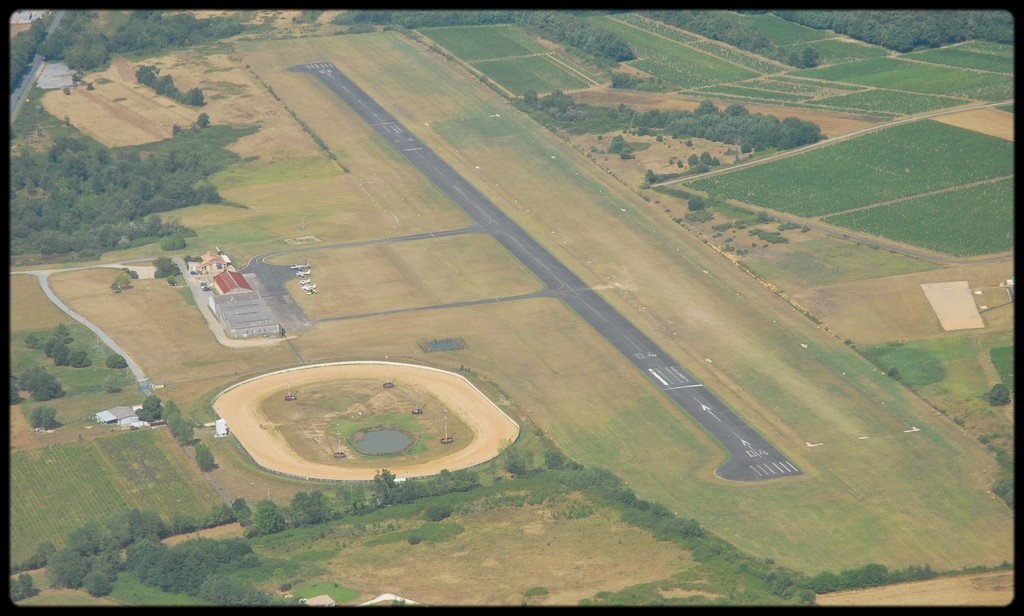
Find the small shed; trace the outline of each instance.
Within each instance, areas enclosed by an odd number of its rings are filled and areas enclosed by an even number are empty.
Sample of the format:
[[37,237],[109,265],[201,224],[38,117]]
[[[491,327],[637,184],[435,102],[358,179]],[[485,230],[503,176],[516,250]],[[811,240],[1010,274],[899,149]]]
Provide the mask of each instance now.
[[215,423],[215,437],[225,437],[229,434],[229,430],[225,419],[218,419]]

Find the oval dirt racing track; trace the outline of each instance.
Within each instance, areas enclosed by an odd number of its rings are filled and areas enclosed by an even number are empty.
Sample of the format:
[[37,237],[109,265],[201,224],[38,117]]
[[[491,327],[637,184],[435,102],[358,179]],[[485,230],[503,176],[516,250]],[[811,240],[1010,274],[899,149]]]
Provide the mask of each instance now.
[[504,444],[514,443],[519,434],[519,426],[479,390],[463,376],[434,368],[389,362],[338,362],[289,369],[258,376],[228,388],[216,397],[212,405],[218,416],[226,421],[230,433],[235,436],[257,464],[269,470],[300,478],[351,481],[371,481],[379,469],[355,468],[313,462],[299,457],[274,430],[265,430],[259,426],[265,419],[259,409],[262,400],[273,394],[314,382],[354,379],[383,379],[383,374],[402,387],[416,387],[429,391],[443,401],[448,411],[457,415],[473,431],[473,439],[467,447],[426,462],[401,466],[381,465],[400,479],[431,476],[445,470],[454,471],[475,466],[496,457]]

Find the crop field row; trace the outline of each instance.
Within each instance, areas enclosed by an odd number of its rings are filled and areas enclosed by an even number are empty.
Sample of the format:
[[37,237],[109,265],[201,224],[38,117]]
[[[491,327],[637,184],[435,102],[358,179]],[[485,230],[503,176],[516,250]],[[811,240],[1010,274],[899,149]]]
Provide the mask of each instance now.
[[546,48],[522,35],[518,29],[507,25],[427,28],[420,30],[423,34],[464,61],[471,64],[477,61],[535,54],[549,52]]
[[667,38],[721,59],[747,68],[760,73],[775,73],[786,69],[756,55],[743,53],[730,46],[719,44],[713,41],[696,36],[658,21],[634,14],[625,14],[607,18],[634,26],[640,29],[659,36]]
[[910,115],[966,103],[966,101],[943,96],[922,94],[897,90],[877,89],[871,89],[858,92],[844,94],[815,100],[817,104],[837,109],[876,114]]
[[983,254],[1011,251],[1014,246],[1014,182],[1011,178],[992,183],[986,183],[951,191],[925,196],[878,207],[825,217],[825,221],[843,227],[865,232],[959,257],[968,257]]
[[828,39],[808,45],[818,53],[820,66],[836,65],[868,59],[887,56],[889,52],[884,47],[839,39]]
[[930,121],[903,124],[869,134],[855,140],[835,144],[800,155],[718,176],[688,182],[692,188],[806,217],[826,215],[868,205],[1013,174],[1013,143],[1001,139]]
[[991,73],[984,73],[891,58],[878,58],[834,66],[796,71],[795,75],[847,82],[874,87],[904,90],[926,94],[960,96],[973,99],[994,101],[1013,98],[1014,84],[1010,76]]
[[1014,58],[1012,54],[1008,55],[973,51],[960,46],[926,50],[907,54],[905,58],[920,60],[960,68],[984,70],[1012,75],[1014,71]]
[[638,58],[628,64],[683,88],[695,88],[748,79],[760,74],[756,72],[660,36],[651,36],[651,34],[607,17],[591,17],[593,24],[622,36],[632,47]]
[[777,45],[782,46],[815,42],[834,37],[834,34],[800,25],[772,14],[756,14],[754,15],[739,15],[737,21],[739,25],[751,27],[759,33]]
[[[43,540],[49,540],[61,548],[66,534],[88,521],[108,519],[112,515],[132,508],[194,515],[205,510],[218,502],[216,494],[204,479],[185,467],[186,457],[182,451],[172,456],[169,449],[179,447],[164,434],[151,430],[141,430],[79,443],[56,444],[42,449],[12,452],[10,457],[11,533],[10,558],[14,561],[25,559]],[[97,425],[96,429],[110,429]]]
[[770,103],[791,103],[806,102],[810,97],[796,94],[752,87],[748,87],[731,85],[720,85],[707,88],[698,89],[699,93],[716,94],[741,97],[759,102]]
[[483,61],[472,64],[475,68],[517,96],[522,96],[532,90],[542,95],[559,90],[563,91],[590,87],[595,84],[582,76],[570,71],[568,68],[546,56],[531,56],[518,58]]

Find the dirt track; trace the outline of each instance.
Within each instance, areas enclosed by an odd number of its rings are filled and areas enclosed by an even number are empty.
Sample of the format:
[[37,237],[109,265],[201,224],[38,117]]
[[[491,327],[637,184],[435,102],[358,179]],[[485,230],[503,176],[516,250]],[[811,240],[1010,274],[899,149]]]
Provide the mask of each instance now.
[[[270,423],[259,410],[261,400],[272,394],[313,382],[351,378],[379,378],[386,362],[342,362],[291,369],[260,376],[227,389],[213,401],[213,408],[221,418],[226,420],[230,431],[259,465],[278,472],[298,477],[334,480],[371,481],[378,471],[371,468],[347,468],[343,466],[313,462],[300,458],[275,431],[261,428],[261,423]],[[388,470],[400,479],[435,475],[446,469],[452,471],[471,467],[487,461],[498,455],[503,444],[514,442],[519,434],[519,426],[466,379],[460,375],[431,368],[387,362],[389,377],[405,386],[411,385],[430,392],[444,402],[448,410],[455,414],[472,429],[473,439],[469,446],[429,462],[402,466],[388,466]]]

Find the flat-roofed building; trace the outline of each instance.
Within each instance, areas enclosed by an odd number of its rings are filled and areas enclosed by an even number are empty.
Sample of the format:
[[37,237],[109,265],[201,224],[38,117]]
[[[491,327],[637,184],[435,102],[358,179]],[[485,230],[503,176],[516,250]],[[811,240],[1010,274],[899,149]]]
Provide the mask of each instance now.
[[281,326],[276,316],[263,299],[255,291],[229,293],[225,295],[210,296],[208,299],[211,311],[217,316],[228,335],[234,338],[244,338],[256,336],[281,335]]

